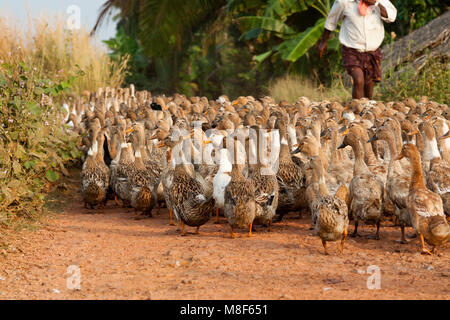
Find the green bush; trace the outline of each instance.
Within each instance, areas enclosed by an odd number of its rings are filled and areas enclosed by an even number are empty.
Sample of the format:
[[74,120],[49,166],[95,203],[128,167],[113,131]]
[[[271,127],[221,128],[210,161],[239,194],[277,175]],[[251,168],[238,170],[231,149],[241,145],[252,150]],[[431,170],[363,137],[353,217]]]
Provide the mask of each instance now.
[[450,79],[450,73],[449,62],[445,57],[441,59],[435,59],[428,61],[419,71],[416,67],[410,66],[406,66],[397,73],[388,74],[388,77],[378,89],[378,98],[385,101],[398,101],[410,97],[418,99],[422,96],[428,96],[429,99],[438,102],[448,104],[450,100],[450,89],[448,79]]
[[9,225],[18,219],[25,218],[34,220],[38,218],[42,212],[45,197],[44,193],[51,183],[57,182],[61,173],[67,174],[66,167],[80,160],[81,155],[77,148],[79,138],[72,134],[63,123],[64,114],[60,105],[62,99],[71,89],[73,82],[85,74],[80,70],[74,75],[65,80],[53,80],[42,78],[40,70],[31,67],[22,62],[14,65],[6,63],[0,64],[0,216],[0,224]]

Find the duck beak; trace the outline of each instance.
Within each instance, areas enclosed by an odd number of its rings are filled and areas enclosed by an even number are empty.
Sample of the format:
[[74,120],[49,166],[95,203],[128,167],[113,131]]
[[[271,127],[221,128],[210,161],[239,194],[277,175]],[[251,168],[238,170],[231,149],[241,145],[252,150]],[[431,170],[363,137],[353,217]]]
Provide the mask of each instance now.
[[164,142],[162,142],[156,146],[159,148],[162,148],[166,146]]
[[135,129],[131,128],[127,130],[126,133],[128,135],[134,132],[134,130]]
[[212,143],[212,141],[211,140],[207,140],[202,142],[204,143],[202,144],[207,145]]
[[301,152],[301,148],[299,147],[290,153],[292,154],[290,155],[294,155],[297,154]]
[[367,143],[371,143],[378,140],[376,133]]
[[408,136],[414,136],[420,133],[418,132],[420,131],[416,130],[413,132],[408,133]]
[[343,132],[341,132],[342,137],[343,136],[345,136],[349,133],[349,129],[347,129]]
[[342,149],[346,148],[346,147],[345,143],[343,143],[336,149]]
[[344,126],[337,131],[342,134],[343,133],[347,131],[347,128],[348,127]]
[[397,161],[402,160],[404,157],[405,156],[401,153],[393,160]]
[[439,140],[443,140],[449,138],[450,138],[450,131],[448,132],[444,135],[439,138]]

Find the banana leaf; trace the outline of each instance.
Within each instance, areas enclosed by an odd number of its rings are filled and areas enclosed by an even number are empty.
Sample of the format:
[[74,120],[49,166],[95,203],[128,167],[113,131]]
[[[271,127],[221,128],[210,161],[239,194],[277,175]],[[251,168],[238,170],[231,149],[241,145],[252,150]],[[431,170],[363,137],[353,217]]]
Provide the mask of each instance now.
[[259,16],[245,16],[238,19],[239,27],[240,25],[241,30],[245,31],[249,30],[260,29],[267,31],[278,33],[280,34],[291,35],[295,34],[295,31],[280,20],[274,18]]
[[324,30],[325,20],[323,18],[318,20],[314,26],[307,29],[296,37],[290,40],[285,41],[278,46],[277,49],[280,53],[283,60],[294,62],[298,60],[302,56],[312,47],[314,46],[321,37]]

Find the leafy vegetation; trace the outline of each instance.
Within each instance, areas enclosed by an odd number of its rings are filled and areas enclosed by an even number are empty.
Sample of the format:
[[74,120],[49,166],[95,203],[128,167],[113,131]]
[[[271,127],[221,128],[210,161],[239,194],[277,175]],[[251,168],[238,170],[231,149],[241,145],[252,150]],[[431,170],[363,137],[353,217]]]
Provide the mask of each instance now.
[[124,69],[127,63],[120,59],[116,62],[111,60],[103,47],[91,40],[87,31],[70,32],[64,28],[63,19],[59,18],[49,27],[48,19],[44,18],[29,23],[30,29],[27,33],[16,24],[4,20],[0,21],[0,103],[0,226],[14,226],[23,225],[23,221],[35,221],[41,216],[49,187],[66,174],[69,167],[79,163],[81,154],[78,150],[79,138],[63,124],[65,115],[62,103],[75,94],[80,94],[85,90],[93,91],[102,86],[120,86],[124,79]]
[[[339,41],[335,31],[330,41],[327,54],[320,61],[314,47],[323,32],[325,17],[333,4],[333,0],[205,0],[187,1],[174,0],[156,1],[151,0],[139,1],[108,0],[104,3],[102,18],[114,7],[120,9],[117,37],[106,42],[114,59],[129,57],[127,82],[157,93],[169,94],[179,92],[189,95],[202,95],[212,98],[224,93],[232,97],[240,95],[259,95],[268,93],[268,84],[290,75],[294,78],[299,77],[324,88],[335,90],[341,85],[341,92],[345,92],[340,77],[344,70],[341,62]],[[448,10],[448,5],[438,0],[392,0],[393,4],[398,8],[398,18],[395,24],[386,24],[386,43],[390,43],[416,29]]]
[[394,32],[401,37],[406,35],[414,30],[418,29],[447,11],[449,8],[448,2],[439,0],[398,0],[394,2],[398,11],[398,14],[396,23],[392,24],[387,27],[388,32]]
[[450,69],[448,59],[443,58],[438,60],[430,60],[419,70],[415,67],[411,66],[407,66],[402,69],[400,73],[396,75],[379,87],[377,96],[384,101],[399,100],[409,97],[418,99],[426,93],[426,95],[436,101],[446,103],[450,100],[450,88],[448,82],[450,78]]
[[59,178],[60,173],[67,173],[66,166],[72,165],[79,159],[81,154],[77,149],[78,137],[72,134],[61,124],[63,120],[61,110],[56,103],[62,95],[69,92],[74,82],[85,74],[80,70],[68,79],[55,81],[40,77],[37,67],[31,67],[21,62],[15,65],[4,63],[0,66],[0,103],[2,107],[0,114],[0,223],[8,224],[18,218],[27,218],[34,219],[40,215],[45,197],[44,192],[48,184],[56,182]]

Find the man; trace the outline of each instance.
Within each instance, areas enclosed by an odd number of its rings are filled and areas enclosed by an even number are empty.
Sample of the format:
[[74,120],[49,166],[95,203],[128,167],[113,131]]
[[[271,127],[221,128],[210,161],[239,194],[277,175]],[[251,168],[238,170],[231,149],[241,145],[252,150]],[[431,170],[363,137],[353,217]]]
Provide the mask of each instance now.
[[329,14],[325,24],[325,30],[319,48],[320,58],[326,50],[328,40],[331,32],[335,30],[340,20],[342,20],[339,40],[342,46],[342,57],[344,66],[346,70],[351,76],[353,80],[353,99],[359,99],[365,97],[372,99],[375,83],[381,81],[381,63],[382,55],[379,47],[383,43],[385,33],[384,28],[383,21],[390,23],[395,21],[397,13],[396,9],[389,0],[336,0]]

